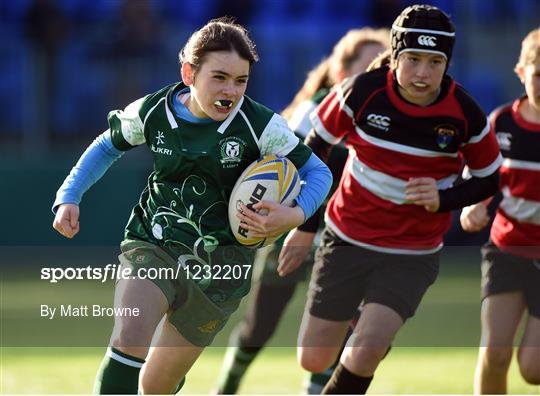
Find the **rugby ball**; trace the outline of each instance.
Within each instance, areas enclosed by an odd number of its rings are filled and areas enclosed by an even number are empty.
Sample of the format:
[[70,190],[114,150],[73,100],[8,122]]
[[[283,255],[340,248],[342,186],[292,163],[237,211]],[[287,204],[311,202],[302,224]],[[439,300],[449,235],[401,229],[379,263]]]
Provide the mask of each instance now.
[[[301,188],[300,178],[296,168],[290,160],[284,157],[278,157],[274,155],[267,155],[248,166],[236,182],[231,194],[228,207],[229,222],[233,233],[238,242],[246,247],[259,248],[271,244],[282,235],[266,238],[252,237],[250,231],[242,227],[240,220],[236,215],[240,208],[242,203],[251,209],[253,205],[262,200],[275,202],[291,207]],[[262,210],[257,213],[266,215]]]

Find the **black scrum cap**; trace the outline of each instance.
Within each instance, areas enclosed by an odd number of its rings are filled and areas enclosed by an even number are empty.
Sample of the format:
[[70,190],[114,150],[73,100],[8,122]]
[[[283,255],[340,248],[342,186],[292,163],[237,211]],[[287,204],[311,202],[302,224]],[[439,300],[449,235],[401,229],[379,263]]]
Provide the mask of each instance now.
[[433,53],[445,56],[449,64],[455,39],[455,29],[448,15],[436,7],[428,5],[414,5],[408,7],[397,17],[392,26],[391,32],[392,58],[396,60],[401,52],[411,51]]

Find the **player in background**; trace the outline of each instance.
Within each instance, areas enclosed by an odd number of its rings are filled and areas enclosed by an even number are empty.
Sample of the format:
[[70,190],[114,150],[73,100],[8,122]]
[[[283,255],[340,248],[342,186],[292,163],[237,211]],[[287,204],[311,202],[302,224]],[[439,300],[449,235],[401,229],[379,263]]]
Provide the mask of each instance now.
[[[288,303],[294,294],[297,284],[308,277],[313,263],[305,259],[301,270],[282,278],[277,275],[278,258],[282,240],[275,244],[259,250],[256,255],[255,267],[259,272],[259,277],[254,279],[249,305],[241,323],[233,331],[225,357],[217,389],[217,394],[232,394],[236,393],[246,371],[273,334]],[[349,77],[365,71],[372,60],[389,47],[389,31],[384,29],[376,30],[369,28],[351,30],[338,41],[329,57],[323,60],[309,72],[302,87],[293,100],[282,113],[283,117],[288,120],[289,127],[300,137],[304,139],[312,127],[309,115],[330,91],[331,87]],[[347,155],[347,149],[342,146],[336,146],[328,162],[335,183],[340,179]],[[329,369],[323,373],[311,374],[307,393],[318,395],[330,377],[333,370]],[[319,226],[315,223],[315,231]]]
[[[180,387],[186,374],[205,347],[209,345],[249,290],[253,252],[238,245],[228,224],[228,200],[234,184],[244,169],[255,160],[266,154],[285,156],[295,164],[305,182],[293,208],[262,201],[254,205],[254,209],[267,208],[268,216],[262,216],[244,207],[237,217],[257,236],[269,236],[284,232],[304,222],[323,201],[331,185],[331,172],[292,132],[283,118],[245,95],[251,67],[258,59],[254,44],[243,27],[226,18],[211,21],[192,35],[180,53],[182,82],[169,85],[128,105],[125,109],[108,113],[109,128],[90,145],[59,189],[53,206],[56,213],[53,227],[63,235],[71,239],[79,230],[79,203],[83,194],[126,151],[144,144],[152,151],[154,168],[126,227],[120,258],[122,265],[133,270],[131,278],[118,280],[115,290],[115,307],[138,307],[139,316],[117,316],[107,352],[97,375],[94,391],[103,394],[171,393]],[[176,278],[149,279],[139,275],[142,268],[180,269]],[[244,272],[240,278],[217,277],[215,272],[227,265],[240,267]],[[196,275],[206,265],[205,276]],[[167,319],[158,327],[164,315]]]
[[[523,377],[528,383],[540,385],[540,191],[538,187],[540,183],[540,27],[529,33],[522,42],[521,53],[515,71],[525,88],[525,95],[494,110],[490,116],[490,120],[497,135],[504,160],[500,170],[500,187],[503,197],[490,230],[490,240],[482,247],[482,301],[481,314],[482,334],[478,361],[475,374],[474,389],[475,394],[501,394],[507,392],[507,375],[513,353],[513,344],[519,324],[525,315],[525,327],[517,355],[520,370]],[[463,209],[460,219],[463,229],[470,232],[479,231],[487,225],[490,219],[486,206],[490,200]]]
[[[326,226],[315,259],[307,305],[300,331],[298,357],[302,367],[312,372],[320,372],[330,366],[339,354],[341,343],[351,319],[363,301],[362,314],[340,358],[340,363],[322,392],[328,394],[362,394],[366,392],[380,361],[405,321],[413,316],[425,292],[437,277],[443,237],[451,222],[451,211],[483,200],[497,191],[498,179],[497,171],[502,161],[497,142],[484,113],[476,103],[447,73],[454,43],[455,29],[449,17],[438,8],[427,5],[414,5],[403,10],[392,26],[392,49],[390,65],[359,75],[340,84],[326,97],[312,116],[314,129],[305,142],[324,158],[331,147],[344,139],[349,149],[349,158],[338,188],[331,198],[326,211]],[[297,247],[309,240],[300,226],[288,235],[280,256],[280,273],[288,273],[301,263]],[[464,162],[469,165],[473,177],[458,186],[453,185]]]

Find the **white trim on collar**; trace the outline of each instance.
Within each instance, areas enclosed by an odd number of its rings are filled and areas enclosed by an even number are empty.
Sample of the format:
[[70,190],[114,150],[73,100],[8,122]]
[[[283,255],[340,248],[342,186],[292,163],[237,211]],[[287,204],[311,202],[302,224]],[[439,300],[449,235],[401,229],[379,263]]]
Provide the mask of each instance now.
[[242,96],[240,100],[236,106],[231,112],[221,125],[217,130],[218,133],[223,134],[234,118],[239,111],[242,105],[244,100],[244,96]]

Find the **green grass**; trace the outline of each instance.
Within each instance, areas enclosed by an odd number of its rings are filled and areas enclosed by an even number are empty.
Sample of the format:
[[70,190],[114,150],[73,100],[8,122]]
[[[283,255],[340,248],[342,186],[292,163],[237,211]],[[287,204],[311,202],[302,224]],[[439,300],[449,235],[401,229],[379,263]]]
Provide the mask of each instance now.
[[[391,353],[381,364],[369,391],[372,394],[466,394],[472,392],[472,379],[477,352],[477,348],[411,348],[403,347],[393,349]],[[90,393],[94,375],[102,356],[103,348],[79,348],[75,349],[61,348],[5,348],[3,352],[1,387],[1,394]],[[246,376],[239,393],[258,394],[294,394],[301,393],[304,373],[296,363],[294,348],[279,348],[273,347],[264,351],[253,364]],[[188,380],[182,392],[186,394],[208,394],[214,389],[222,361],[224,348],[208,348],[188,375]],[[509,378],[509,392],[515,394],[539,394],[540,389],[526,384],[519,375],[514,361],[511,368]]]
[[[39,317],[39,304],[111,304],[113,285],[80,281],[60,283],[52,285],[39,280],[39,270],[31,270],[23,276],[19,270],[14,277],[4,272],[0,290],[1,301],[0,336],[2,347],[0,359],[0,394],[89,393],[112,327],[112,319],[94,320],[90,318],[65,318],[51,321]],[[472,384],[479,334],[479,269],[476,255],[446,257],[443,261],[440,277],[426,295],[415,317],[406,324],[395,341],[393,351],[381,364],[370,389],[371,394],[440,394],[466,394],[472,392]],[[241,393],[262,394],[301,393],[305,374],[296,362],[294,346],[305,299],[305,284],[297,292],[268,348],[260,355],[249,370],[241,389]],[[216,340],[213,347],[207,349],[189,374],[187,383],[181,393],[208,394],[215,387],[229,333],[241,317],[241,308]],[[521,379],[514,358],[509,375],[509,392],[516,394],[540,394],[540,388],[528,385]]]

